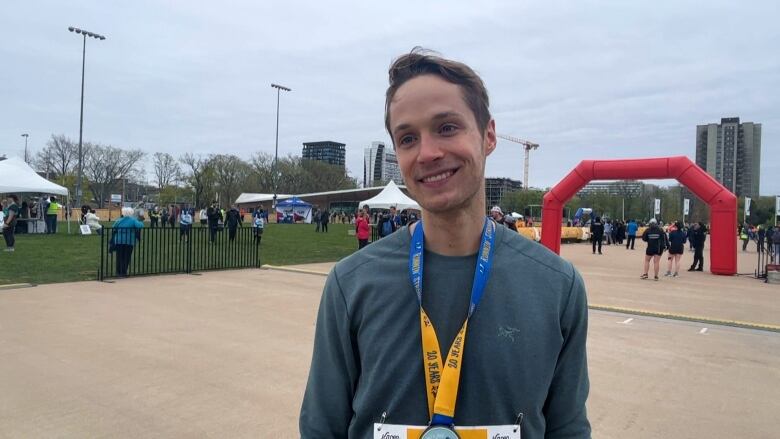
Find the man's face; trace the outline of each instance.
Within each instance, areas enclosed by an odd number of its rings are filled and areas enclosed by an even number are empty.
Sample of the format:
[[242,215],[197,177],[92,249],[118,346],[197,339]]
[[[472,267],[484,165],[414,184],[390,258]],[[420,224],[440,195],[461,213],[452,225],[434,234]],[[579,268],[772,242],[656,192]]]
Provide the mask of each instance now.
[[497,220],[500,219],[501,215],[498,211],[491,211],[491,215],[493,219]]
[[479,196],[484,178],[485,159],[495,148],[496,141],[494,120],[485,128],[485,136],[481,135],[474,115],[464,100],[460,87],[433,75],[423,75],[407,81],[397,91],[390,105],[390,126],[399,165],[408,189],[416,201],[426,210],[436,213],[443,213],[464,208],[476,202],[483,203]]

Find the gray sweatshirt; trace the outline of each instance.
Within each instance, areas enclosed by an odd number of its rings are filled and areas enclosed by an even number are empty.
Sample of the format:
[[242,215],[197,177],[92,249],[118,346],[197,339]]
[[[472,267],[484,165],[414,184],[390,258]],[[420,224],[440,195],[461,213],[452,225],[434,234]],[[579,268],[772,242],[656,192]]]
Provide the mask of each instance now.
[[[483,297],[469,323],[463,355],[463,365],[454,420],[457,426],[512,425],[522,412],[522,438],[590,438],[590,428],[585,407],[589,386],[586,357],[587,303],[583,281],[573,266],[544,247],[502,227],[497,227],[493,267]],[[301,438],[371,438],[373,423],[379,422],[384,411],[387,424],[426,425],[429,421],[419,322],[419,306],[408,272],[410,237],[406,227],[340,261],[328,276],[318,312],[312,362],[299,420]],[[424,257],[423,306],[432,322],[445,356],[467,313],[477,256],[447,257],[426,251]]]

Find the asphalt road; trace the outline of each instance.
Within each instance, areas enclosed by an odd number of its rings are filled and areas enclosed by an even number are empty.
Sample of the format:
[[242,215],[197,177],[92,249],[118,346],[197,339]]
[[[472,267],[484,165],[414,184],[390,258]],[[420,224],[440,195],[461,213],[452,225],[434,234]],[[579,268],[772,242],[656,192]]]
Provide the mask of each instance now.
[[[119,280],[115,283],[85,282],[0,291],[0,438],[71,437],[236,437],[297,438],[297,416],[309,365],[316,310],[324,280],[324,276],[271,270],[246,270]],[[780,333],[592,310],[588,343],[591,392],[588,407],[596,438],[734,438],[775,438],[780,427]],[[612,300],[641,308],[663,307],[669,297],[678,297],[666,311],[719,312],[718,316],[772,322],[778,288],[743,278],[722,278],[700,273],[656,283],[638,280],[633,259],[608,250],[602,258],[575,262],[586,278],[591,302]],[[731,300],[718,307],[718,301],[731,297],[711,286],[732,280],[743,305],[735,312]],[[626,272],[617,289],[609,280],[619,266],[611,259],[624,260]],[[601,273],[601,263],[608,264],[613,274]],[[307,267],[326,271],[327,266]]]

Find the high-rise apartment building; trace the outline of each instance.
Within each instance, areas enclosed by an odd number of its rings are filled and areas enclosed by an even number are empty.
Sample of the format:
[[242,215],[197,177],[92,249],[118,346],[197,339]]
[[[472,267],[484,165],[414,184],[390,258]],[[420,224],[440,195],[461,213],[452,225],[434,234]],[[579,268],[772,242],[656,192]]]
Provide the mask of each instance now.
[[738,117],[722,118],[720,124],[697,125],[696,134],[696,163],[737,196],[757,197],[759,193],[760,173],[761,138],[761,124],[750,122],[741,123]]
[[376,184],[388,182],[392,180],[397,184],[402,185],[403,181],[396,155],[391,147],[387,147],[384,142],[374,141],[370,147],[365,148],[364,153],[364,170],[363,187],[371,187]]
[[332,165],[337,165],[345,168],[345,144],[332,141],[319,141],[303,143],[302,157],[305,161],[306,159],[322,161]]

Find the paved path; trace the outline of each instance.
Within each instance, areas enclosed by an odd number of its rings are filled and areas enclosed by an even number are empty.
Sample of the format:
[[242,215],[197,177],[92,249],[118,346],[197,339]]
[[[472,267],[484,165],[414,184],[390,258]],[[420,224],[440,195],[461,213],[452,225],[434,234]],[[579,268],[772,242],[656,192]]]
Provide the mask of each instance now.
[[[297,438],[297,416],[309,366],[315,316],[325,276],[266,270],[247,270],[120,280],[115,283],[85,282],[0,291],[0,438],[72,437],[143,438],[199,437]],[[696,324],[598,311],[590,311],[589,356],[592,391],[588,405],[597,438],[720,437],[772,438],[780,428],[780,333]]]
[[[666,257],[662,258],[661,278],[658,282],[651,280],[639,280],[644,259],[644,246],[638,242],[635,250],[626,250],[624,246],[604,246],[602,255],[592,255],[590,244],[570,244],[562,246],[562,256],[572,262],[582,274],[586,283],[590,305],[631,309],[639,311],[679,316],[700,317],[706,320],[733,321],[780,328],[780,285],[767,284],[750,276],[719,276],[709,273],[709,246],[705,250],[705,272],[687,272],[692,260],[692,253],[686,252],[682,259],[683,270],[678,278],[663,278],[667,265]],[[738,252],[739,273],[753,273],[756,267],[757,256],[754,251]],[[333,267],[333,262],[292,266],[294,268],[326,273]]]

